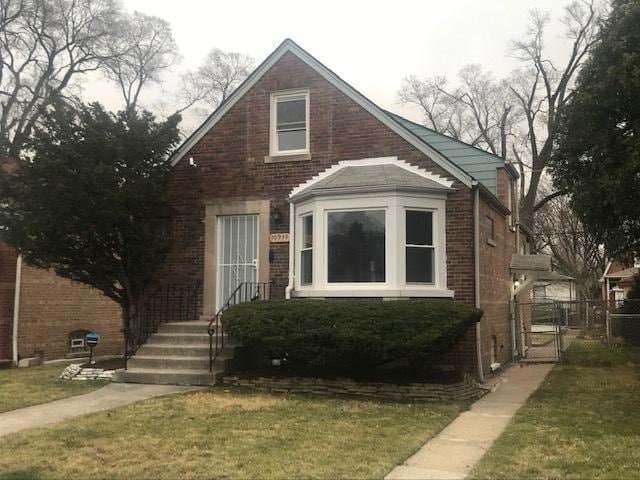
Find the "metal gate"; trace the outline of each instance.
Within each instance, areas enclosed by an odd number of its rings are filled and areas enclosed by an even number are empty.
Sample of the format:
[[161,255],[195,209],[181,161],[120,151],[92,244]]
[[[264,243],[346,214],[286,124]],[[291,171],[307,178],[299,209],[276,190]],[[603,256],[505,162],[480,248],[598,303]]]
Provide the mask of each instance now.
[[516,338],[517,348],[521,361],[544,362],[558,362],[561,357],[563,348],[562,341],[562,310],[554,303],[516,303],[516,313],[518,332],[518,337]]
[[234,290],[242,283],[256,283],[258,279],[258,215],[235,215],[218,217],[218,234],[217,289],[217,310],[226,301]]
[[568,348],[578,340],[576,347],[587,349],[608,343],[610,334],[607,319],[608,312],[615,311],[617,306],[608,302],[583,300],[573,301],[561,301],[519,303],[515,303],[516,325],[518,336],[516,340],[517,348],[521,361],[536,362],[557,362],[562,360]]

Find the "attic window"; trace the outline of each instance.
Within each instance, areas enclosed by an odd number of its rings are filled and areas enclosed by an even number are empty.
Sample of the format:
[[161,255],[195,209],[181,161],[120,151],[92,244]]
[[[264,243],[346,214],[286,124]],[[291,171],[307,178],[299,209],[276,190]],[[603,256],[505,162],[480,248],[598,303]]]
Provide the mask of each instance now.
[[275,93],[271,94],[271,116],[270,155],[285,155],[304,154],[309,152],[309,90],[297,90]]

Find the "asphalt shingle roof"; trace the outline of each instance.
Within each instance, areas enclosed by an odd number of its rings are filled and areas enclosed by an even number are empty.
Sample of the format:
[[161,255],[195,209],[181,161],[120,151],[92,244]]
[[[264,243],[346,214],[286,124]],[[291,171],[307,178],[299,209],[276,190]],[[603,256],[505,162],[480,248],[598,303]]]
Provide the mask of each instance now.
[[393,164],[378,165],[346,166],[303,190],[305,194],[312,193],[316,194],[324,192],[344,189],[349,191],[368,188],[403,188],[423,190],[449,190],[448,188],[433,180],[424,177]]
[[513,271],[528,271],[551,272],[552,268],[551,256],[542,254],[530,255],[514,254],[511,259],[510,268]]

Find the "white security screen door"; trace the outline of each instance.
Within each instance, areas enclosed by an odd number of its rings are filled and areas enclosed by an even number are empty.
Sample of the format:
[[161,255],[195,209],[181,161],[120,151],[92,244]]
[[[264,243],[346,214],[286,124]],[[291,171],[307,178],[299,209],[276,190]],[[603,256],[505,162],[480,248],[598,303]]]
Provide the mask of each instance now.
[[220,309],[237,287],[244,282],[258,282],[258,215],[234,215],[218,217],[218,234],[217,291],[216,308]]

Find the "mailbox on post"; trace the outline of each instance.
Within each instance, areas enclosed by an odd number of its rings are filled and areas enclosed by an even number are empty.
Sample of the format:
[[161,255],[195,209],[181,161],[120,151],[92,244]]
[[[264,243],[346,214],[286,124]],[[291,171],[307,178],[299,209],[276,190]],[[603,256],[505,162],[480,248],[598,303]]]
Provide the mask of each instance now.
[[85,343],[90,349],[90,356],[89,364],[90,366],[93,362],[93,350],[96,345],[98,345],[100,338],[99,334],[95,332],[90,332],[85,335]]

